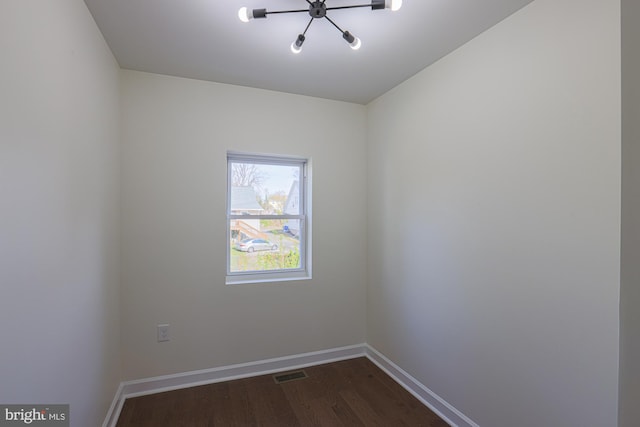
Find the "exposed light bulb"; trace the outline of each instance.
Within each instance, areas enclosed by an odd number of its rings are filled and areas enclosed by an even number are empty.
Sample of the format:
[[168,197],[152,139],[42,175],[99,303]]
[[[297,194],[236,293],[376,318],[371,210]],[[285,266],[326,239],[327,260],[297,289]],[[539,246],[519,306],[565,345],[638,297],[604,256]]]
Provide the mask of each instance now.
[[386,8],[390,8],[392,11],[396,11],[400,9],[402,6],[402,0],[386,0]]
[[361,40],[357,37],[355,37],[355,40],[349,44],[351,48],[351,49],[356,50],[360,49],[361,45],[362,45]]
[[295,54],[297,54],[301,52],[302,48],[302,44],[303,44],[305,40],[305,36],[303,34],[299,34],[295,41],[291,44],[291,51]]
[[250,18],[247,7],[241,7],[238,12],[238,16],[241,21],[247,23],[245,22],[249,22]]
[[343,37],[345,40],[353,50],[358,50],[361,46],[361,42],[359,38],[352,35],[348,30],[343,33]]

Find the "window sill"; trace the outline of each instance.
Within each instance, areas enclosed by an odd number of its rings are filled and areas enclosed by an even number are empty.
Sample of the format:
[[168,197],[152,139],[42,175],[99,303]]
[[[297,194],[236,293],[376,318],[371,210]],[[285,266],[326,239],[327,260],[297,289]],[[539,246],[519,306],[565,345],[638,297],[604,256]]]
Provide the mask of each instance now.
[[267,283],[278,282],[293,281],[310,280],[312,277],[309,271],[297,271],[295,272],[265,273],[235,275],[231,276],[227,275],[225,283],[227,285],[254,283]]

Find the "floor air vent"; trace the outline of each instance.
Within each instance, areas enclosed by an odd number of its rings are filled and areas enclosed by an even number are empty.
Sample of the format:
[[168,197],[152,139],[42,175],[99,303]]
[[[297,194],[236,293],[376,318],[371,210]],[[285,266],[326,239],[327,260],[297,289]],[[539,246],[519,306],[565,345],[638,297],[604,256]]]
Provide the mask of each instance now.
[[278,384],[301,379],[307,378],[306,373],[302,370],[297,371],[285,373],[273,375],[274,381]]

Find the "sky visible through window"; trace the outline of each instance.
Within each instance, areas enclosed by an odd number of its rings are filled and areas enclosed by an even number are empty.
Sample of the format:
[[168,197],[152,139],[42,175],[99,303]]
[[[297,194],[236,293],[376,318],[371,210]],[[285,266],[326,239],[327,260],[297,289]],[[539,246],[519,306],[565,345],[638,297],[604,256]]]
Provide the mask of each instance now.
[[263,198],[266,194],[271,195],[281,193],[288,195],[293,181],[298,180],[299,171],[299,167],[275,165],[257,165],[258,171],[262,175],[263,180],[259,187],[256,189]]

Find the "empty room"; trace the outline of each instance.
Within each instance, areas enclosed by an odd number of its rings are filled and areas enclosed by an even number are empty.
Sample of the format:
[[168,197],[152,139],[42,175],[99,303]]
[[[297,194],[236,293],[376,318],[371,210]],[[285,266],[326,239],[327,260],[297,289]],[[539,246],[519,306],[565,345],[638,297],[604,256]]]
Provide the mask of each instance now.
[[298,426],[635,427],[640,421],[640,174],[640,3],[635,0],[250,0],[0,0],[0,425],[104,426]]

